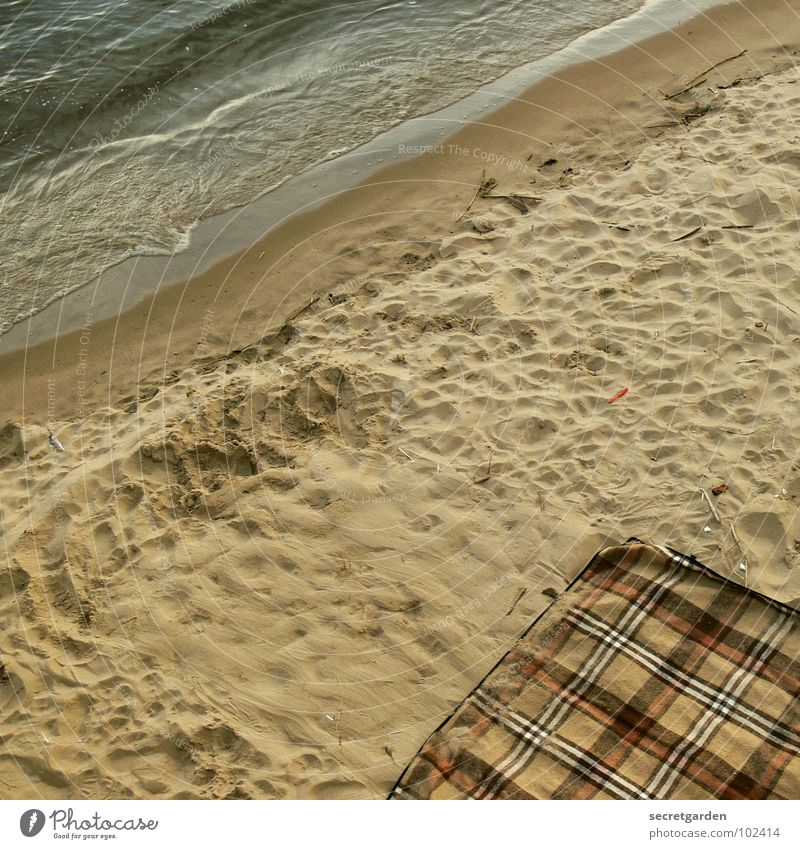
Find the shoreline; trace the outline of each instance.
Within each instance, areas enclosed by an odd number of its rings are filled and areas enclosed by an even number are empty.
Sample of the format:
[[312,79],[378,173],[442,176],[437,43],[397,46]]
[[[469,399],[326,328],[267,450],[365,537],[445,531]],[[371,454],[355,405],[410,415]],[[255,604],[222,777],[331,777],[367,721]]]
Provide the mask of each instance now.
[[[149,294],[197,276],[230,257],[237,256],[268,236],[262,222],[284,222],[298,213],[309,212],[340,193],[372,179],[387,166],[370,161],[402,163],[450,138],[460,127],[490,116],[499,103],[509,102],[550,75],[575,65],[605,56],[679,24],[688,11],[665,0],[651,0],[637,12],[580,35],[564,47],[548,55],[520,65],[444,108],[401,122],[351,150],[321,162],[302,173],[285,177],[274,187],[248,203],[196,220],[182,241],[183,246],[171,254],[137,253],[100,271],[96,278],[47,303],[31,316],[14,324],[0,336],[0,355],[78,330],[85,319],[81,300],[86,290],[92,293],[93,314],[97,321],[127,312]],[[726,0],[694,0],[690,12],[697,15],[722,4]]]
[[[382,167],[369,180],[309,203],[310,210],[291,213],[245,250],[229,253],[198,274],[186,273],[142,297],[129,277],[114,282],[114,293],[121,292],[122,309],[107,317],[94,285],[85,286],[9,331],[0,342],[0,367],[5,375],[25,374],[25,381],[6,377],[12,417],[40,419],[45,410],[68,417],[75,393],[47,389],[52,382],[84,383],[81,407],[92,407],[127,394],[112,388],[136,364],[138,384],[153,383],[190,363],[200,347],[218,352],[236,349],[273,334],[316,293],[336,288],[352,276],[354,266],[365,267],[363,250],[339,250],[342,240],[370,241],[381,257],[402,256],[406,233],[425,232],[425,237],[408,239],[409,245],[425,245],[453,232],[454,213],[474,189],[485,162],[469,157],[431,152]],[[478,150],[516,167],[511,175],[498,168],[503,190],[525,193],[531,187],[517,163],[533,163],[527,174],[535,179],[536,165],[577,132],[594,135],[601,143],[601,156],[616,156],[604,137],[625,149],[653,135],[642,126],[665,115],[665,103],[657,92],[682,76],[684,68],[700,70],[732,54],[742,39],[749,39],[751,62],[781,45],[772,34],[787,25],[781,17],[796,6],[783,0],[755,0],[716,6],[672,29],[648,37],[614,53],[569,65],[529,87],[518,97],[445,138],[447,148]],[[45,324],[73,328],[50,338],[35,338],[30,345],[31,328]],[[225,213],[226,226],[213,224],[221,239],[249,206]],[[147,265],[163,265],[163,257],[139,257],[134,262],[147,274]],[[201,326],[211,320],[216,330],[197,345]],[[119,366],[121,348],[126,356]]]

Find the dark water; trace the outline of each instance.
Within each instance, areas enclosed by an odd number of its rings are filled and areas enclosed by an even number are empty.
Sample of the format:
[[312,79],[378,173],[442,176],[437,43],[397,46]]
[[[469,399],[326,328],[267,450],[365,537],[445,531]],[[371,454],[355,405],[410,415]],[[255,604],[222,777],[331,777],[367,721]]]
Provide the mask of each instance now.
[[642,0],[435,0],[335,3],[318,0],[3,0],[0,15],[0,331],[69,290],[91,281],[100,269],[136,253],[171,253],[185,244],[196,220],[247,202],[319,162],[344,153],[397,123],[452,103],[514,67],[556,51],[578,36],[637,10]]

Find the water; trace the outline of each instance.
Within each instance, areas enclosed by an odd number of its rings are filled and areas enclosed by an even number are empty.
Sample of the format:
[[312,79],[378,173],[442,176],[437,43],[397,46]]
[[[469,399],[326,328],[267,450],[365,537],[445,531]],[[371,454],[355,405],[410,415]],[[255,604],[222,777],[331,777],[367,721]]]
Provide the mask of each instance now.
[[[643,0],[365,0],[349,3],[295,0],[3,0],[0,17],[0,333],[68,291],[92,281],[102,269],[138,254],[171,254],[186,245],[196,221],[248,202],[316,164],[347,152],[394,125],[456,101],[511,69],[559,50],[580,35],[636,11]],[[344,158],[342,168],[357,169]]]

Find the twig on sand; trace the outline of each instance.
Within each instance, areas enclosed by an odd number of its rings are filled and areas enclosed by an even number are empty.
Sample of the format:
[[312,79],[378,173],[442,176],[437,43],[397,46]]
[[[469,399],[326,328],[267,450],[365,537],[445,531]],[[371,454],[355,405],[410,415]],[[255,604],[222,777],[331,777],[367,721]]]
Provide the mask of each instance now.
[[679,91],[669,95],[664,95],[665,99],[672,99],[706,81],[707,75],[712,71],[724,64],[741,57],[748,50],[744,49],[739,53],[721,60],[702,71],[690,80],[687,86]]
[[700,225],[692,230],[676,238],[671,240],[672,243],[678,242],[686,239],[694,235],[700,231],[703,225]]
[[406,452],[403,448],[398,446],[400,452],[404,454],[411,462],[415,462],[415,458],[414,458]]
[[[746,554],[735,528],[733,521],[728,523],[733,538],[739,550],[741,557],[741,561],[739,565],[739,570],[743,575],[746,588],[747,586],[747,571],[749,567]],[[710,508],[713,515],[717,522],[722,524],[719,514],[713,502],[703,487],[699,487],[700,492]]]
[[697,198],[692,198],[683,203],[678,206],[678,208],[683,208],[691,204],[696,203],[710,196],[707,194]]
[[463,212],[456,220],[457,222],[463,219],[466,214],[467,214],[486,184],[485,179],[485,169],[483,169],[480,182],[472,198]]
[[273,339],[286,329],[290,322],[297,318],[317,302],[321,299],[317,291],[314,291],[309,301],[299,308],[286,319],[279,329],[275,331],[274,335],[266,334],[258,343],[246,345],[240,348],[233,349],[223,354],[204,361],[202,364],[203,373],[208,373],[214,366],[223,361],[227,361],[232,360],[242,354],[255,348],[264,345],[266,340]]
[[509,609],[505,615],[507,616],[510,615],[527,592],[527,588],[522,588],[517,595],[514,601]]
[[776,297],[775,299],[778,304],[779,304],[791,312],[796,315],[798,314],[797,311],[796,311],[787,304],[780,299]]
[[728,57],[717,62],[698,74],[692,79],[696,80],[698,77],[706,75],[711,71],[728,62],[741,57],[748,51],[744,49],[737,54]]
[[[342,744],[342,737],[339,731],[339,723],[341,716],[344,703],[344,691],[342,686],[340,703],[339,708],[335,715],[335,733],[338,738],[340,748]],[[341,688],[341,681],[337,675],[337,681],[338,679]]]
[[723,90],[736,87],[744,83],[757,81],[763,79],[765,74],[744,78],[738,77],[729,83],[727,84],[721,84],[716,87],[719,89]]
[[299,308],[287,319],[283,326],[284,328],[288,322],[296,318],[320,300],[320,296],[315,289],[310,299],[305,305]]
[[701,486],[699,490],[708,504],[716,521],[721,524],[721,520],[718,512],[715,506],[706,492]]
[[[745,587],[747,587],[747,571],[749,566],[745,552],[732,521],[729,524],[732,536],[742,556],[742,562],[739,569],[743,572]],[[743,565],[744,569],[740,569]]]
[[703,156],[699,156],[692,154],[688,154],[687,152],[686,157],[691,158],[697,159],[698,161],[702,161],[707,163],[708,164],[712,164]]
[[664,95],[665,99],[669,100],[674,98],[702,84],[706,79],[705,78],[700,80],[694,81],[682,89],[678,91],[668,95]]

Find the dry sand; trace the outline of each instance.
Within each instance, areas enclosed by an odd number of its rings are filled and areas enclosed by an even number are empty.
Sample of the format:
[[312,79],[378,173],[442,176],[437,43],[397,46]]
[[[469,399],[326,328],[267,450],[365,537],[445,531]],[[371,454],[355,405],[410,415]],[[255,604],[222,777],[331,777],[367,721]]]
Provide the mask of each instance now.
[[[800,598],[797,455],[793,427],[800,405],[800,290],[797,285],[800,70],[793,65],[800,33],[795,2],[724,9],[602,62],[567,70],[456,142],[525,161],[523,171],[486,167],[501,193],[540,197],[525,215],[507,201],[480,197],[459,221],[480,177],[481,163],[465,155],[425,157],[324,209],[190,285],[164,293],[127,317],[3,360],[7,423],[0,432],[4,568],[0,574],[0,797],[381,797],[422,742],[522,631],[600,546],[634,535],[695,554],[721,572],[784,601]],[[707,73],[699,72],[747,47],[747,53]],[[257,271],[261,251],[282,258]],[[67,450],[48,445],[49,426]]]

